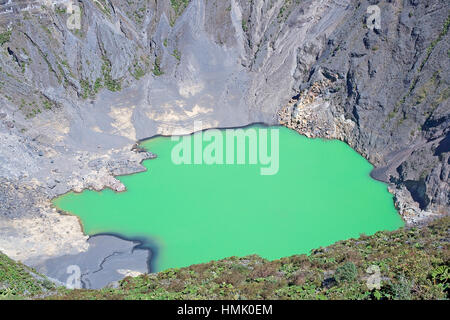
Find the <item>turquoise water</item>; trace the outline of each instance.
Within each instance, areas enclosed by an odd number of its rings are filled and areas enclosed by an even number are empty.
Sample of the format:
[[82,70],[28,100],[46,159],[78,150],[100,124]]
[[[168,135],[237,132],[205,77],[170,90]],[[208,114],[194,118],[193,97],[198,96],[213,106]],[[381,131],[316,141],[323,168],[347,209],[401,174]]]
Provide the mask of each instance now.
[[[222,153],[224,164],[205,164],[203,158],[203,164],[176,164],[181,159],[174,159],[174,152],[186,160],[187,151],[178,153],[181,143],[168,137],[157,137],[144,142],[142,146],[157,154],[157,159],[144,161],[147,172],[117,178],[127,186],[127,192],[117,193],[108,189],[101,192],[85,191],[79,194],[69,193],[55,200],[55,205],[62,209],[80,217],[86,233],[90,235],[101,233],[114,233],[129,238],[142,238],[158,251],[152,262],[155,272],[173,267],[181,267],[227,257],[257,254],[269,259],[274,259],[295,254],[307,253],[312,249],[365,233],[369,235],[381,230],[393,230],[402,226],[403,222],[393,206],[393,199],[385,184],[371,179],[369,174],[373,166],[343,142],[333,140],[309,139],[283,127],[270,127],[253,126],[245,128],[245,133],[255,133],[261,142],[262,133],[267,132],[268,144],[257,146],[257,152],[266,147],[278,156],[278,165],[274,156],[270,164],[261,165],[262,157],[258,156],[256,164],[250,164],[251,147],[245,148],[246,164],[227,164],[226,137],[220,151],[211,152],[211,143],[204,142],[200,150],[215,157],[218,163]],[[191,143],[191,160],[195,162],[194,141],[208,135],[207,131],[189,136],[180,140]],[[273,139],[277,130],[279,136],[278,153]],[[239,148],[234,147],[236,161]],[[262,168],[271,173],[264,176]]]

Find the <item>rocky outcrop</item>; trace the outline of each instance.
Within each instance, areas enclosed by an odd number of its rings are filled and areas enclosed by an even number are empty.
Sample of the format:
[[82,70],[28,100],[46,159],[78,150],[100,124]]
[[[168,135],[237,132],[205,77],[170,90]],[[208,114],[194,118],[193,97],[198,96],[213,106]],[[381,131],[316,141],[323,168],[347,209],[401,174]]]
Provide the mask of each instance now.
[[[372,177],[389,183],[391,192],[395,194],[397,205],[406,218],[414,221],[423,217],[429,217],[432,213],[447,214],[449,210],[449,156],[448,142],[450,131],[449,85],[449,38],[450,10],[446,1],[395,1],[391,2],[375,1],[364,1],[352,5],[344,21],[328,39],[327,46],[309,71],[309,82],[299,84],[300,93],[278,113],[281,123],[311,137],[337,138],[346,142],[375,165]],[[368,5],[378,4],[381,14],[380,28],[370,29]]]

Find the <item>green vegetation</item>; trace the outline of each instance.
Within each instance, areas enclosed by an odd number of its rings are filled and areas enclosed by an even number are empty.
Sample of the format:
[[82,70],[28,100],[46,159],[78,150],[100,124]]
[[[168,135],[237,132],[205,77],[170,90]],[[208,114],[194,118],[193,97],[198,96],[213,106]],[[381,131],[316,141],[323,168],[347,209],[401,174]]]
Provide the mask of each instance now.
[[66,12],[66,8],[62,7],[55,7],[55,12],[59,14],[65,14]]
[[68,69],[70,69],[70,66],[68,62],[66,61],[68,60],[62,60],[61,63]]
[[102,87],[103,87],[102,80],[99,78],[97,78],[94,84],[94,89],[93,87],[94,94],[97,94]]
[[440,104],[450,98],[450,87],[447,87],[442,90],[437,98],[433,101],[431,105],[433,110]]
[[277,16],[277,19],[279,23],[282,22],[286,21],[286,20],[292,11],[292,4],[298,5],[300,2],[300,0],[285,0]]
[[[92,85],[88,79],[80,79],[80,85],[82,90],[81,95],[82,99],[86,99],[89,97],[94,97],[99,92],[101,88],[105,87],[109,90],[114,92],[122,90],[121,81],[118,79],[113,79],[111,73],[112,66],[110,61],[106,57],[102,57],[103,63],[101,69],[102,77],[96,79]],[[131,74],[136,77],[140,77],[143,70],[135,70],[133,74],[130,69]],[[64,60],[63,63],[65,65]]]
[[74,29],[73,32],[73,34],[80,38],[83,38],[84,37],[84,33],[79,29]]
[[[409,300],[411,299],[412,283],[411,281],[407,279],[402,275],[398,277],[398,281],[392,284],[390,288],[391,292],[391,296],[396,300]],[[390,295],[389,294],[389,293],[385,293],[384,296]]]
[[181,53],[176,49],[175,48],[172,54],[172,56],[174,56],[179,62],[181,59]]
[[164,74],[165,73],[161,70],[160,63],[160,59],[158,56],[155,60],[154,65],[154,67],[152,71],[155,76],[160,76]]
[[418,70],[418,72],[422,72],[421,71],[428,60],[432,52],[435,47],[442,39],[448,32],[448,30],[450,26],[450,16],[448,16],[448,17],[444,24],[443,28],[441,32],[438,36],[430,45],[427,49],[425,58],[422,62]]
[[[145,13],[147,9],[147,4],[145,3],[140,3],[138,0],[136,3],[133,1],[127,0],[128,8],[131,10],[126,12],[127,17],[134,21],[137,25],[144,23]],[[138,6],[143,5],[140,7]]]
[[0,46],[1,46],[5,43],[10,41],[11,33],[11,31],[5,31],[7,32],[0,33]]
[[[20,111],[22,111],[25,116],[26,120],[34,117],[42,112],[41,108],[42,108],[46,110],[50,110],[55,105],[49,100],[45,96],[41,96],[41,102],[33,101],[27,101],[23,98],[20,99],[20,103],[18,107]],[[5,97],[13,103],[13,99],[8,96]]]
[[140,8],[134,12],[133,16],[134,16],[136,23],[141,24],[144,20],[146,7],[142,7]]
[[339,283],[346,282],[350,282],[354,280],[357,276],[358,273],[355,264],[351,262],[348,262],[343,265],[337,268],[337,269],[334,276],[335,280]]
[[109,16],[111,15],[111,11],[109,6],[106,0],[96,0],[98,1],[94,1],[94,2],[101,11],[105,14]]
[[242,28],[244,32],[247,32],[248,30],[247,21],[243,19],[242,22]]
[[[50,282],[33,277],[28,268],[19,263],[14,262],[0,253],[0,298],[41,298],[44,291],[47,299],[372,299],[376,300],[411,299],[449,299],[449,279],[450,273],[448,231],[450,224],[450,217],[445,217],[427,226],[419,228],[405,228],[392,232],[379,232],[372,236],[362,236],[358,239],[353,239],[342,241],[328,247],[315,250],[309,255],[298,255],[273,261],[264,260],[258,256],[234,257],[179,269],[170,269],[156,274],[144,275],[134,278],[128,277],[119,282],[119,288],[106,288],[99,290],[71,290],[63,288],[54,288]],[[380,269],[382,280],[380,289],[368,290],[366,281],[370,274],[366,273],[367,268],[374,265]]]
[[52,104],[48,99],[44,99],[42,103],[43,103],[43,108],[47,110],[51,110],[52,108]]
[[[127,299],[300,299],[432,299],[449,298],[448,286],[449,276],[449,255],[447,238],[450,219],[447,217],[424,228],[403,229],[393,232],[379,232],[372,236],[342,241],[323,249],[314,250],[310,256],[300,255],[273,261],[268,261],[257,256],[251,256],[240,258],[235,257],[180,269],[170,269],[159,273],[121,280],[119,289],[62,291],[52,298],[97,299],[122,298]],[[365,282],[369,275],[364,271],[371,265],[379,266],[383,278],[380,289],[369,290]],[[337,280],[331,286],[326,284],[331,277]]]
[[171,0],[171,5],[175,12],[175,20],[181,15],[186,8],[190,2],[190,0]]
[[[431,54],[433,50],[436,46],[448,32],[448,30],[450,26],[450,16],[448,16],[446,21],[445,22],[442,30],[438,36],[435,40],[431,42],[430,46],[428,47],[426,51],[426,55],[424,59],[420,65],[418,69],[418,73],[420,73],[423,69]],[[407,96],[408,96],[412,93],[416,86],[419,80],[418,75],[412,80],[408,93],[404,96],[403,96],[399,103],[401,103],[399,104],[405,103]],[[422,102],[419,100],[419,102],[416,101],[416,105],[417,104]],[[423,92],[422,95],[423,96]]]
[[43,276],[40,275],[32,269],[18,262],[12,260],[2,253],[0,251],[0,300],[5,299],[10,299],[25,298],[25,296],[36,296],[44,293],[50,290],[55,290],[55,286]]
[[145,71],[139,64],[139,63],[136,59],[133,64],[133,69],[132,71],[130,67],[130,72],[136,80],[138,80],[144,76],[146,72]]
[[102,66],[102,71],[104,83],[105,87],[109,90],[114,92],[116,91],[120,91],[121,89],[121,84],[119,80],[115,79],[112,78],[111,73],[111,67],[112,69],[111,63],[107,58],[103,57],[104,62]]
[[88,80],[84,79],[81,80],[80,83],[82,90],[81,96],[83,99],[87,99],[89,97],[95,97],[95,96],[103,86],[103,81],[99,78],[97,78],[93,86],[91,86]]
[[430,79],[421,87],[416,91],[416,99],[415,104],[418,105],[425,101],[425,100],[429,94],[437,88],[440,82],[440,72],[436,71]]
[[90,87],[89,81],[85,79],[81,79],[83,80],[80,80],[80,84],[82,89],[82,95],[81,95],[83,99],[87,99],[91,94],[92,96],[92,91]]

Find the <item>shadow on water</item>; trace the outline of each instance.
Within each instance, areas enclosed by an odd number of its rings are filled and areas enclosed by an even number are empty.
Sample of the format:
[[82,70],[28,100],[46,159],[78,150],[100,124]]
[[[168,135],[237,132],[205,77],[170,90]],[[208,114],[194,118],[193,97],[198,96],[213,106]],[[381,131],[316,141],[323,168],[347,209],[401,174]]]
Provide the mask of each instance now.
[[89,239],[94,238],[100,236],[111,236],[126,241],[130,241],[136,243],[132,250],[133,253],[136,250],[145,250],[149,252],[149,257],[147,261],[147,265],[148,273],[152,273],[156,272],[156,263],[159,253],[159,248],[157,244],[156,240],[152,239],[149,237],[142,236],[132,237],[127,237],[121,234],[117,233],[100,233],[89,236]]

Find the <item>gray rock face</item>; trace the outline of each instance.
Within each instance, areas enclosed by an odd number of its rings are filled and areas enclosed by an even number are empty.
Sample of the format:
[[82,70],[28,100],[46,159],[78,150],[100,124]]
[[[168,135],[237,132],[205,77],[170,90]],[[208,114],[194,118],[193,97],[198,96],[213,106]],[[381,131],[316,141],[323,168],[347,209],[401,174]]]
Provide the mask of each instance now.
[[[0,227],[8,231],[8,237],[0,236],[0,249],[13,258],[37,264],[48,258],[85,252],[89,246],[75,217],[61,216],[60,225],[55,221],[59,215],[49,200],[71,190],[111,188],[116,191],[125,191],[125,186],[113,176],[145,170],[140,161],[157,156],[135,147],[136,141],[159,134],[191,133],[194,129],[194,121],[202,121],[203,128],[241,126],[254,122],[281,123],[306,135],[344,140],[376,166],[372,177],[388,182],[402,214],[408,222],[437,213],[449,213],[449,79],[448,2],[441,0],[420,1],[280,0],[191,0],[188,5],[172,6],[172,1],[72,1],[81,9],[80,29],[69,28],[68,19],[77,13],[69,13],[62,0],[53,7],[42,6],[43,1],[23,1],[12,9],[11,3],[0,4],[0,136],[0,179],[6,183],[0,190],[0,218]],[[380,29],[370,30],[368,5],[379,5],[381,16]]]
[[394,194],[415,205],[415,211],[427,210],[445,214],[449,212],[449,152],[448,143],[450,131],[449,76],[449,62],[448,55],[450,48],[448,31],[450,20],[448,3],[444,1],[415,2],[411,1],[379,3],[381,11],[381,28],[372,30],[367,27],[368,20],[367,6],[376,2],[366,2],[352,6],[342,24],[329,36],[327,46],[310,70],[308,83],[299,83],[302,94],[294,99],[280,114],[281,121],[303,133],[313,136],[342,139],[373,163],[376,168],[372,174],[377,179],[390,183]]

